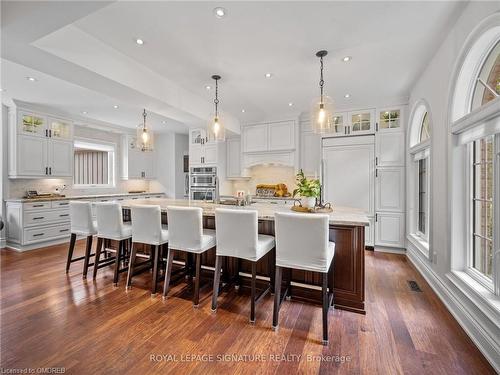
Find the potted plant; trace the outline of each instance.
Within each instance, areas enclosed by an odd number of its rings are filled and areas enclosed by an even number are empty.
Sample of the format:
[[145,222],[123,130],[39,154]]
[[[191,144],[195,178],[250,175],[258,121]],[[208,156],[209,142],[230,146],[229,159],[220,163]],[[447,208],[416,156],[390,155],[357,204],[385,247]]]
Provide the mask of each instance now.
[[293,192],[294,197],[298,195],[301,197],[301,205],[306,208],[314,208],[316,202],[316,198],[320,196],[320,181],[317,179],[310,179],[306,178],[302,170],[302,168],[296,176],[297,188]]

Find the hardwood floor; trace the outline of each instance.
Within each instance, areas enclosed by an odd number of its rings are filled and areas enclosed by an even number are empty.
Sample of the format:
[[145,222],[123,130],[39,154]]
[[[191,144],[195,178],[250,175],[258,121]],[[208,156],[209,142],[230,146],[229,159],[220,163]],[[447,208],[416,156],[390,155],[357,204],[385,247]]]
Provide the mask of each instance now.
[[[64,368],[68,374],[137,374],[166,373],[223,374],[227,373],[254,374],[334,373],[365,374],[494,374],[492,368],[425,282],[401,255],[366,252],[366,315],[331,309],[329,317],[330,345],[326,347],[321,346],[322,328],[321,306],[285,300],[280,312],[280,329],[275,333],[271,328],[273,299],[269,294],[256,308],[257,323],[253,327],[248,321],[250,302],[248,290],[221,292],[217,314],[210,313],[211,277],[207,279],[209,286],[201,290],[200,309],[193,309],[190,288],[183,279],[172,288],[166,301],[160,297],[150,298],[150,274],[135,276],[132,290],[125,292],[125,275],[120,276],[119,287],[113,287],[113,273],[111,269],[100,269],[95,282],[90,277],[85,281],[81,278],[82,263],[72,263],[69,275],[64,274],[67,244],[21,254],[8,250],[0,251],[1,269],[1,371],[10,368]],[[410,291],[407,280],[416,280],[423,292]],[[84,242],[78,241],[76,253],[83,254]]]

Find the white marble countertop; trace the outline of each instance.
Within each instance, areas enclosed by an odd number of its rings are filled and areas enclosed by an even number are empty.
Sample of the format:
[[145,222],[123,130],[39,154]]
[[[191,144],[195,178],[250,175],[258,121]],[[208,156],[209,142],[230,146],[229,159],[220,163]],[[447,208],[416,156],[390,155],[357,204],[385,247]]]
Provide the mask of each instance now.
[[[204,216],[215,216],[215,208],[225,208],[238,209],[257,210],[259,220],[274,220],[274,214],[277,212],[292,212],[290,206],[264,203],[254,203],[248,206],[236,206],[217,204],[207,202],[190,200],[162,199],[153,198],[155,199],[145,199],[125,200],[120,203],[124,207],[129,207],[133,205],[159,205],[163,211],[166,211],[168,206],[179,206],[202,207]],[[362,210],[354,208],[344,207],[338,207],[334,206],[333,212],[328,214],[330,218],[328,223],[332,224],[354,226],[368,226],[369,222],[367,214]],[[308,215],[315,215],[314,212]]]
[[50,197],[30,198],[13,198],[4,200],[7,202],[18,202],[22,203],[27,202],[53,201],[64,200],[68,200],[91,199],[99,198],[128,197],[139,197],[143,196],[165,194],[163,193],[153,193],[145,192],[143,193],[123,193],[101,194],[75,195],[76,196],[54,196]]

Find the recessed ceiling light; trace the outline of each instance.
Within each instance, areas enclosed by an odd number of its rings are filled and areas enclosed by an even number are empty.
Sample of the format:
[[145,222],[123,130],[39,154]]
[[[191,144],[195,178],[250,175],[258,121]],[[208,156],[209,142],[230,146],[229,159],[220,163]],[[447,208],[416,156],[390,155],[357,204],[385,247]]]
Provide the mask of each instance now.
[[352,58],[351,56],[346,56],[342,58],[342,61],[345,62],[349,62]]
[[272,78],[273,74],[271,73],[267,73],[266,72],[265,77],[269,79],[270,78]]
[[163,119],[162,124],[166,124],[166,120],[164,120]]
[[86,115],[88,112],[86,111],[82,111],[82,114]]
[[241,112],[244,113],[245,113],[245,109],[241,109]]
[[114,105],[113,107],[114,109],[118,109],[120,107],[118,105]]
[[290,102],[289,101],[288,106],[292,107],[290,106],[293,106],[293,104],[294,103]]
[[343,96],[346,98],[350,98],[350,93],[349,95],[348,93]]
[[214,15],[218,18],[222,18],[226,16],[226,12],[225,8],[219,7],[215,7],[213,11],[214,11]]
[[29,81],[32,82],[38,81],[37,80],[37,79],[33,77],[32,77],[29,76],[25,78]]
[[6,90],[7,89],[0,88],[0,92],[5,92]]
[[206,90],[210,90],[211,88],[211,86],[210,85],[206,85],[205,88]]
[[143,45],[144,43],[145,42],[141,39],[139,38],[138,37],[135,41],[137,45]]

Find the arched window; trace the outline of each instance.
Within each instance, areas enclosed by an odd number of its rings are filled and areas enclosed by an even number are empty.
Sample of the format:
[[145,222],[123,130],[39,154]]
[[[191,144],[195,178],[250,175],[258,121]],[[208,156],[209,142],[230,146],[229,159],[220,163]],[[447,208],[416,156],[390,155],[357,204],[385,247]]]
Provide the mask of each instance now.
[[451,130],[454,140],[452,144],[452,179],[451,183],[452,205],[452,229],[451,233],[452,265],[453,270],[462,272],[493,293],[500,294],[500,200],[500,78],[500,14],[494,14],[479,25],[467,41],[457,64],[455,84],[450,108]]
[[430,163],[431,133],[431,117],[428,105],[424,100],[420,100],[414,106],[410,120],[409,143],[408,148],[409,152],[408,179],[409,194],[408,205],[408,211],[409,215],[408,222],[408,240],[427,257],[430,257],[429,251],[430,217],[430,181],[431,161]]

